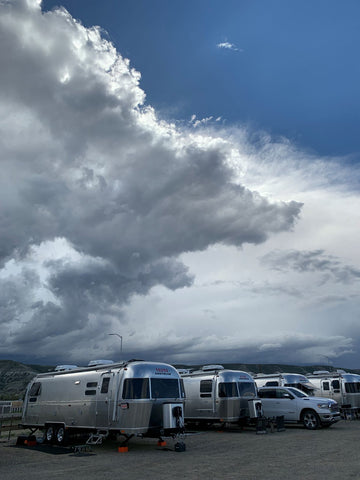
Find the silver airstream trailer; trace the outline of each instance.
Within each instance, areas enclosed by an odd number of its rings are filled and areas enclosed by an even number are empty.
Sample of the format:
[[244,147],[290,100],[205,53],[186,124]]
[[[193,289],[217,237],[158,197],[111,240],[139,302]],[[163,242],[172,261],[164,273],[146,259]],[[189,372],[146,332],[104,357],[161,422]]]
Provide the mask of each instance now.
[[331,372],[323,370],[319,371],[316,371],[311,374],[307,375],[307,377],[315,387],[315,394],[321,397],[332,398],[343,408],[351,408],[359,412],[360,410],[360,375],[349,373],[342,371]]
[[65,444],[73,436],[85,433],[88,437],[88,443],[99,443],[110,434],[119,434],[124,436],[127,442],[133,435],[157,438],[166,437],[175,437],[184,432],[183,401],[184,394],[180,377],[175,368],[167,364],[134,360],[106,365],[103,364],[68,370],[39,374],[29,384],[26,393],[21,424],[34,432],[39,429],[44,431],[44,440],[49,443]]
[[253,377],[258,388],[265,387],[273,387],[277,386],[284,387],[293,387],[299,389],[303,391],[310,396],[314,395],[315,386],[310,382],[309,378],[301,374],[293,373],[278,373],[274,374],[254,374]]
[[256,418],[261,416],[261,400],[257,399],[257,404],[252,403],[256,400],[257,394],[256,385],[250,374],[242,371],[230,370],[225,369],[220,365],[207,365],[198,370],[181,374],[184,383],[185,397],[185,421],[189,423],[194,422],[204,424],[219,423],[246,423],[252,418]]

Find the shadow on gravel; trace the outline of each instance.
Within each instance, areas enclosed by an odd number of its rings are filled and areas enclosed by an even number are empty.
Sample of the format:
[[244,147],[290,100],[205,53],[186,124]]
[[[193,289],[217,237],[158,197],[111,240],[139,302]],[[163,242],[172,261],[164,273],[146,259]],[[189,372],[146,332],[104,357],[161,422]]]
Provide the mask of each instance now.
[[50,445],[40,445],[38,444],[34,446],[20,445],[11,445],[7,447],[10,448],[16,448],[28,450],[37,451],[44,453],[57,455],[74,453],[72,448],[54,446]]

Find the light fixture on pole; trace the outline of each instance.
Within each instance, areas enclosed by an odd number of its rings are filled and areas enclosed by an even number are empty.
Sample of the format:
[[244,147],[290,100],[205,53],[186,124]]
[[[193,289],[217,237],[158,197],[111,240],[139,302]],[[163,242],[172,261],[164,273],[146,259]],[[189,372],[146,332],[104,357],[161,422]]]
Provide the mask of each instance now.
[[326,355],[320,354],[320,356],[326,358],[327,359],[327,363],[329,367],[330,365],[330,357]]
[[119,337],[121,341],[121,348],[120,353],[121,351],[121,358],[122,356],[122,347],[123,337],[119,334],[115,333],[111,333],[107,335],[115,336]]

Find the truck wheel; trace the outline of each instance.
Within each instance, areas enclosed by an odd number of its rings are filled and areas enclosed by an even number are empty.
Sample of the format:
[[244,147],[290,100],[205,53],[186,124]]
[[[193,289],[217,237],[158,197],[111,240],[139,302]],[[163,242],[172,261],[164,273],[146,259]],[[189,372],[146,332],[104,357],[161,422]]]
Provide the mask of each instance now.
[[306,410],[302,413],[301,418],[301,420],[303,424],[306,429],[314,430],[319,428],[320,426],[320,421],[319,417],[315,411],[311,410]]
[[45,434],[45,439],[46,443],[51,443],[53,442],[55,438],[55,434],[54,427],[50,425],[50,426],[47,427]]
[[66,445],[67,441],[67,437],[65,429],[63,426],[61,426],[57,429],[55,437],[56,439],[56,443],[59,445]]

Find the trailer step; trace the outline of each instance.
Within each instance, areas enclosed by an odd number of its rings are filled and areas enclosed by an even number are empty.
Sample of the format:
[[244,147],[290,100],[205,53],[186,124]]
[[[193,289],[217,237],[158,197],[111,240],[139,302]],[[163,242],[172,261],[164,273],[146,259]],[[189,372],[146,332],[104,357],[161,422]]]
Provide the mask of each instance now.
[[104,439],[107,438],[108,434],[108,432],[104,433],[96,432],[98,433],[91,433],[87,441],[86,442],[87,445],[101,445]]
[[80,456],[81,454],[90,453],[92,452],[91,447],[90,445],[86,444],[82,445],[76,445],[72,447],[74,454],[74,455],[78,455]]

